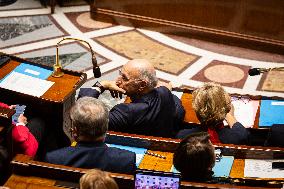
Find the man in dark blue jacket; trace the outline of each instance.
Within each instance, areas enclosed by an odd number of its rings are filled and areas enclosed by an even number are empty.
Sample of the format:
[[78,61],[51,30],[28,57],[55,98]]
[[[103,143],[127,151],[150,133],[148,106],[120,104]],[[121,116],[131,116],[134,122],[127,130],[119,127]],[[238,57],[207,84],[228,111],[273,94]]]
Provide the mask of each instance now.
[[122,103],[115,106],[110,110],[109,125],[109,130],[146,135],[165,137],[174,137],[178,130],[184,118],[185,111],[181,104],[181,100],[171,93],[171,85],[164,83],[158,81],[154,67],[147,60],[141,59],[134,59],[125,64],[120,71],[120,75],[116,81],[102,81],[95,84],[93,88],[82,88],[79,93],[79,98],[83,96],[88,96],[96,98],[105,90],[109,90],[113,97],[117,97],[121,94],[125,94],[130,97],[132,103]]
[[108,117],[109,113],[105,105],[97,99],[89,97],[86,97],[79,99],[71,109],[70,116],[72,123],[70,130],[72,136],[77,143],[76,145],[60,149],[47,153],[44,161],[51,163],[83,168],[98,168],[105,171],[124,173],[134,173],[136,168],[135,161],[136,161],[136,157],[135,153],[129,151],[107,146],[104,141],[108,127]]

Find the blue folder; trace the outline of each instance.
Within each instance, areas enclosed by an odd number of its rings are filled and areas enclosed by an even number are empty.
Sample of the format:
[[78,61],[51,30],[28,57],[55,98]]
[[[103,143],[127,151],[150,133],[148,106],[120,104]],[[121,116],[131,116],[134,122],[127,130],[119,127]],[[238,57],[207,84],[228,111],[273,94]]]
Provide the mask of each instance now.
[[215,162],[215,165],[212,170],[213,170],[214,174],[213,176],[216,177],[229,177],[233,162],[234,161],[234,157],[232,156],[221,156],[223,157],[219,160],[221,161]]
[[260,126],[266,126],[268,127],[273,125],[274,124],[284,124],[284,101],[274,100],[261,100],[260,110],[259,125]]
[[45,80],[46,79],[52,74],[52,70],[47,69],[37,66],[36,66],[29,64],[25,63],[21,63],[20,65],[16,67],[13,71],[27,75],[37,78]]

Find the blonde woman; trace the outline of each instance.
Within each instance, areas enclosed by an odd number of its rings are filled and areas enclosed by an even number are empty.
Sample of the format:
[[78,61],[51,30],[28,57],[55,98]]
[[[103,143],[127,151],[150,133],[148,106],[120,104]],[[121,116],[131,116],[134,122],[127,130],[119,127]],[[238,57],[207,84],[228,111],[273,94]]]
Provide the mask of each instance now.
[[[206,131],[210,136],[210,140],[214,143],[247,144],[249,134],[243,125],[237,121],[234,115],[234,108],[231,102],[231,97],[224,89],[221,85],[214,83],[204,83],[204,85],[193,92],[193,100],[192,105],[199,120],[201,124],[197,127],[192,129],[181,130],[177,136],[179,138],[183,138],[189,134],[197,132]],[[225,127],[223,123],[224,119],[228,122],[228,127]]]

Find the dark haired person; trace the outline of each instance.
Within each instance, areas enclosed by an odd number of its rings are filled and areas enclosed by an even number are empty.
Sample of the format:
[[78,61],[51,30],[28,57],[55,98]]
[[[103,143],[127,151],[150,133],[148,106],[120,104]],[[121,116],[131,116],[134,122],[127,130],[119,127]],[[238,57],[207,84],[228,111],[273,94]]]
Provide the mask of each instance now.
[[207,181],[211,180],[213,173],[212,169],[215,164],[215,149],[210,140],[209,135],[205,132],[200,132],[198,133],[190,134],[180,142],[180,143],[174,154],[173,162],[175,167],[181,174],[183,179],[190,181]]

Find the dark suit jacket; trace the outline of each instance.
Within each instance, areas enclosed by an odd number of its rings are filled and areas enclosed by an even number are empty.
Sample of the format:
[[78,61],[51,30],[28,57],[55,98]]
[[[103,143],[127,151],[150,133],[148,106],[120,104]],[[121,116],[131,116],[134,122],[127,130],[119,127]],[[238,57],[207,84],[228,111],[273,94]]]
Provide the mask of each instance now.
[[[174,95],[165,87],[158,87],[149,93],[139,98],[131,98],[132,102],[128,104],[124,103],[119,104],[113,107],[110,112],[109,121],[109,130],[131,133],[146,135],[165,137],[174,137],[179,129],[179,127],[183,121],[185,112],[180,100]],[[99,92],[94,89],[88,88],[82,88],[80,90],[78,98],[85,96],[95,97],[96,99],[99,95]]]
[[284,147],[284,124],[274,124],[270,129],[270,131],[269,131],[267,139],[265,143],[265,146],[283,147]]
[[[237,122],[233,125],[233,127],[232,128],[226,127],[216,130],[220,141],[225,144],[246,144],[248,143],[249,133],[247,130],[241,123]],[[206,132],[202,127],[198,126],[197,127],[190,129],[186,129],[182,130],[177,134],[177,138],[184,138],[190,134],[198,132]]]
[[97,168],[103,170],[112,172],[125,173],[129,173],[131,174],[135,172],[136,166],[136,153],[112,147],[108,147],[105,143],[101,142],[97,142],[95,143],[79,143],[74,147],[67,147],[50,152],[46,154],[45,161],[50,163],[63,165],[82,168]]

